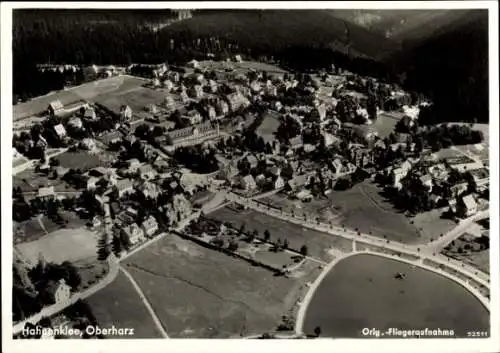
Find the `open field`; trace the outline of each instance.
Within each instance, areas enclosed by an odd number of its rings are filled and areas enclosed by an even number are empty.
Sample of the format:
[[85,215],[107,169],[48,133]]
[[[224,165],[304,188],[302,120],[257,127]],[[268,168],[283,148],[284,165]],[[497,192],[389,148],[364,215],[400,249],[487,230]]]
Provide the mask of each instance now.
[[365,181],[356,185],[351,189],[343,191],[334,191],[328,196],[332,210],[341,216],[335,221],[350,228],[355,229],[365,233],[372,233],[372,235],[409,244],[424,242],[414,225],[410,225],[410,220],[402,213],[397,210],[379,194],[380,189],[368,181]]
[[132,110],[134,115],[141,117],[141,115],[145,114],[145,107],[149,104],[159,105],[163,102],[167,94],[160,90],[156,90],[144,87],[139,87],[122,93],[114,92],[100,96],[96,100],[96,102],[104,106],[114,112],[119,113],[121,105],[128,105]]
[[55,191],[77,191],[66,183],[58,179],[50,179],[47,175],[40,173],[35,172],[33,169],[28,169],[14,176],[13,177],[13,188],[20,187],[22,192],[36,192],[41,187],[54,186]]
[[401,119],[397,113],[385,113],[379,115],[376,121],[372,124],[367,126],[371,129],[375,130],[380,138],[384,138],[390,135],[390,133],[394,132],[394,129],[397,123]]
[[50,103],[56,100],[60,100],[63,105],[71,104],[83,99],[88,100],[92,100],[96,97],[105,94],[113,92],[117,94],[131,90],[142,85],[145,81],[140,78],[129,76],[118,76],[110,78],[99,80],[88,83],[75,87],[36,98],[28,102],[22,103],[14,106],[13,109],[14,120],[17,120],[44,112],[48,107]]
[[36,218],[34,218],[21,222],[13,222],[13,237],[15,243],[19,242],[34,241],[42,237],[46,234],[42,228],[39,222]]
[[45,259],[50,262],[60,263],[64,261],[76,261],[95,256],[97,247],[97,235],[83,228],[77,229],[62,229],[54,232],[35,241],[28,242],[16,245],[24,256],[32,262],[36,263],[39,257],[39,253],[42,253]]
[[101,327],[106,328],[111,328],[113,324],[117,328],[134,328],[135,336],[120,336],[114,338],[162,338],[161,334],[157,330],[152,318],[142,302],[138,294],[135,289],[123,273],[119,273],[116,279],[110,284],[87,299],[93,313]]
[[264,139],[265,142],[271,143],[276,139],[275,134],[280,124],[280,120],[279,119],[280,115],[271,111],[267,111],[262,122],[256,130],[256,134]]
[[442,209],[435,209],[430,211],[417,214],[413,219],[414,225],[418,230],[422,240],[422,242],[431,241],[431,239],[437,239],[441,234],[445,234],[457,226],[455,222],[449,219],[441,218],[442,213],[446,210]]
[[354,229],[380,237],[409,244],[423,243],[429,240],[431,232],[435,224],[440,224],[439,230],[443,231],[448,224],[446,220],[442,220],[437,217],[422,217],[420,227],[428,231],[422,235],[404,214],[394,208],[391,203],[378,193],[382,190],[368,180],[356,185],[351,189],[340,191],[332,191],[327,198],[314,199],[310,202],[303,202],[287,199],[284,195],[278,194],[261,201],[269,203],[288,212],[294,211],[298,215],[306,214],[314,222],[318,217],[321,222],[331,222],[337,225],[343,225],[349,228]]
[[83,171],[106,165],[109,160],[109,152],[99,153],[91,153],[87,151],[83,151],[71,152],[67,151],[56,158],[60,161],[60,165],[67,168],[80,169]]
[[125,264],[128,270],[139,284],[171,337],[202,338],[231,337],[237,335],[249,335],[274,329],[279,323],[281,316],[289,310],[296,300],[296,296],[304,279],[293,279],[275,276],[269,271],[250,265],[246,262],[216,251],[205,248],[171,234],[128,259]]
[[[362,338],[361,330],[366,327],[374,327],[381,330],[396,327],[400,329],[415,329],[430,328],[453,329],[457,337],[465,337],[468,330],[489,331],[489,315],[487,311],[477,299],[459,284],[437,274],[394,260],[364,254],[354,256],[339,262],[325,278],[314,295],[306,314],[304,328],[306,333],[311,333],[317,325],[322,328],[322,336],[350,338]],[[406,280],[398,280],[393,277],[399,271],[407,274]]]
[[333,247],[343,251],[348,252],[352,250],[352,245],[351,241],[325,233],[318,232],[305,228],[299,227],[298,225],[283,221],[253,210],[248,210],[239,212],[227,207],[226,207],[213,212],[207,216],[224,222],[228,221],[237,229],[244,223],[247,230],[252,232],[255,228],[262,236],[267,228],[270,233],[270,241],[274,242],[279,239],[283,240],[287,239],[289,243],[289,248],[299,250],[303,245],[307,245],[309,256],[316,257],[327,261],[332,259],[328,250]]
[[269,73],[273,73],[282,74],[288,72],[283,69],[277,66],[265,63],[252,61],[246,61],[239,63],[235,62],[227,63],[220,61],[216,61],[207,60],[198,62],[201,69],[220,70],[225,70],[226,65],[233,67],[236,73],[241,73],[245,74],[252,69],[259,71],[265,71]]

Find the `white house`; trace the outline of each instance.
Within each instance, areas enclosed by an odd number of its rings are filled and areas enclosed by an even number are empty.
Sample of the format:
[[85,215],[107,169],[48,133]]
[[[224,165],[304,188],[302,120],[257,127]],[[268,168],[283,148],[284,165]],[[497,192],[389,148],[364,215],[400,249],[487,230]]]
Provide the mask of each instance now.
[[132,224],[122,229],[122,234],[126,236],[128,239],[131,245],[134,245],[138,243],[138,242],[142,242],[145,238],[144,231],[135,223]]
[[55,304],[65,303],[69,301],[71,294],[71,288],[65,283],[64,279],[60,279],[58,282],[52,281],[47,286],[46,291]]
[[274,179],[273,183],[274,189],[279,189],[284,187],[285,185],[284,179],[280,176],[278,176]]
[[246,176],[241,178],[241,186],[244,190],[249,191],[254,190],[256,187],[257,186],[255,180],[252,175],[248,175]]
[[478,206],[473,196],[471,195],[467,195],[466,197],[465,195],[457,205],[457,213],[462,217],[469,217],[477,213],[477,208]]
[[134,188],[133,187],[133,181],[130,179],[121,179],[116,181],[116,189],[118,193],[118,196],[121,197],[132,192]]
[[66,137],[67,133],[66,130],[62,124],[58,124],[54,126],[54,130],[60,139]]
[[153,216],[149,216],[147,219],[142,222],[141,227],[147,237],[150,237],[154,235],[158,229],[158,224],[156,220]]
[[81,129],[83,128],[83,124],[82,120],[78,117],[73,117],[68,121],[68,125],[69,125],[77,129]]
[[132,117],[132,109],[127,105],[122,105],[120,109],[120,116],[123,120],[127,121],[131,119]]

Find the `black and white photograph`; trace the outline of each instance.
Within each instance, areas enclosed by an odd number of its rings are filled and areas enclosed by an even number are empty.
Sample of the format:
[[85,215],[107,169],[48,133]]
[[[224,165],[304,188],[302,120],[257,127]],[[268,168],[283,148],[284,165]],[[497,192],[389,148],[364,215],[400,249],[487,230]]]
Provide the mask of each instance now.
[[[455,8],[446,2],[431,7],[409,2],[374,2],[361,9],[355,2],[325,3],[309,8],[307,3],[263,2],[239,7],[237,3],[120,3],[103,5],[60,3],[2,4],[2,255],[3,272],[2,287],[2,324],[12,345],[43,339],[81,340],[194,339],[280,340],[299,339],[317,342],[357,339],[367,346],[410,339],[434,343],[434,349],[454,343],[456,347],[498,347],[499,242],[498,217],[498,8],[494,1],[461,1]],[[493,214],[490,238],[490,207]]]

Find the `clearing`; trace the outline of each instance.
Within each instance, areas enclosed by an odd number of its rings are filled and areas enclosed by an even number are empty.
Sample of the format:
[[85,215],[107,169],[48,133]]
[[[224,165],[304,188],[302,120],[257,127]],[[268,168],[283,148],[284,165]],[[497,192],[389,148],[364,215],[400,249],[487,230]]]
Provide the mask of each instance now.
[[262,137],[267,144],[267,142],[271,143],[276,139],[275,134],[278,129],[280,125],[280,114],[272,111],[267,111],[264,117],[262,122],[256,130],[257,136]]
[[231,207],[224,207],[208,215],[207,217],[217,219],[223,222],[230,222],[234,228],[238,229],[243,223],[248,231],[257,230],[262,236],[267,229],[270,233],[270,241],[275,242],[279,239],[283,240],[288,239],[290,249],[299,250],[303,245],[307,246],[309,255],[326,261],[332,260],[332,256],[328,249],[335,248],[345,252],[352,252],[352,242],[346,239],[325,233],[318,232],[310,229],[301,227],[295,224],[291,223],[272,217],[260,212],[251,210],[238,211]]
[[33,263],[37,262],[39,258],[39,254],[42,253],[45,259],[49,262],[60,263],[64,261],[69,261],[71,262],[89,258],[95,256],[97,247],[97,235],[84,228],[77,228],[75,229],[61,229],[51,233],[34,241],[18,244],[17,247],[24,256]]
[[144,338],[162,338],[155,325],[154,322],[135,289],[123,273],[120,272],[117,277],[113,282],[90,297],[86,299],[92,310],[93,314],[102,328],[111,328],[113,325],[118,328],[134,328],[135,336],[126,336],[108,337],[111,338],[133,338],[137,339]]
[[176,338],[220,338],[256,334],[275,329],[281,318],[295,303],[304,279],[294,279],[274,276],[271,272],[258,267],[251,266],[245,261],[233,258],[225,254],[199,246],[187,240],[171,235],[151,245],[127,260],[125,266],[140,286],[171,337]]

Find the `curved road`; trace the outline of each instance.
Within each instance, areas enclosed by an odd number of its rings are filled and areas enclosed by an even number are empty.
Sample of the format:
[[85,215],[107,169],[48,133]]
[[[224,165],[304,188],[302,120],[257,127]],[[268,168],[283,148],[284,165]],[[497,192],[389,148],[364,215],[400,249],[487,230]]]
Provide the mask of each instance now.
[[437,263],[445,265],[469,277],[475,281],[489,289],[489,275],[486,274],[471,266],[458,262],[452,261],[447,257],[437,254],[431,254],[427,251],[419,251],[417,247],[394,242],[387,243],[385,240],[368,235],[352,231],[322,223],[313,223],[301,218],[292,216],[280,211],[269,208],[251,200],[239,196],[229,192],[226,197],[229,200],[241,204],[250,208],[267,214],[276,218],[300,225],[304,227],[342,237],[347,239],[385,248],[391,250],[412,255],[421,258],[427,258]]

